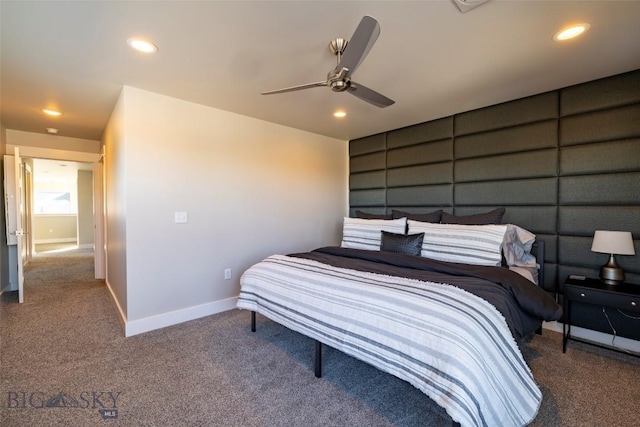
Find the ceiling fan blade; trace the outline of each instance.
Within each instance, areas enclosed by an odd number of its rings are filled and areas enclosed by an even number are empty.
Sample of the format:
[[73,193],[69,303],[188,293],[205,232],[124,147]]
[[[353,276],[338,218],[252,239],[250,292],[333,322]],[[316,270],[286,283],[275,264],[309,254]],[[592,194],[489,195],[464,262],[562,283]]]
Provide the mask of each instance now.
[[350,87],[346,90],[353,95],[380,108],[384,108],[391,105],[396,102],[373,90],[352,81]]
[[275,94],[289,92],[306,89],[315,87],[328,86],[328,81],[321,81],[323,82],[318,82],[301,85],[286,88],[269,91],[260,93],[263,95]]
[[369,16],[364,16],[360,22],[353,35],[349,41],[338,65],[335,70],[337,71],[345,67],[349,70],[348,75],[352,74],[358,67],[370,50],[380,34],[380,27],[377,21],[373,18]]

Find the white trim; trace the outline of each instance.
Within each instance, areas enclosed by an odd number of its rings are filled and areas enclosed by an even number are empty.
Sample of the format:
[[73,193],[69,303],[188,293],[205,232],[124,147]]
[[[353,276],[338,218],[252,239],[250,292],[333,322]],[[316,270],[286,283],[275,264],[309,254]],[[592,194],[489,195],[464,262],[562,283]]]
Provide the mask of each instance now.
[[34,217],[44,218],[59,217],[76,217],[79,215],[76,213],[34,213]]
[[72,243],[70,242],[76,243],[78,238],[74,237],[72,238],[64,238],[44,239],[39,239],[35,240],[34,244],[40,244],[59,243]]
[[93,243],[89,243],[87,244],[77,245],[78,247],[78,249],[94,249],[94,245]]
[[125,331],[125,337],[128,337],[158,329],[174,325],[207,316],[230,310],[236,308],[237,297],[226,299],[207,303],[149,317],[132,321],[126,322]]
[[[611,347],[614,336],[612,335],[571,325],[571,336],[574,337],[590,341],[603,345]],[[640,341],[629,339],[624,337],[616,336],[614,341],[615,347],[624,350],[628,350],[636,353],[640,353]],[[563,334],[563,324],[559,322],[543,322],[543,329],[551,330]]]
[[127,320],[126,316],[120,305],[118,300],[115,295],[111,286],[108,280],[105,280],[105,283],[110,294],[112,299],[116,305],[119,315],[119,320],[122,327],[125,332],[126,332],[126,328]]
[[[6,152],[13,152],[13,147],[19,147],[21,156],[25,157],[72,161],[88,163],[94,163],[100,159],[100,153],[83,152],[72,150],[64,150],[60,149],[46,148],[23,145],[6,144]],[[39,134],[32,133],[32,135],[37,135]],[[98,143],[100,141],[94,141]]]

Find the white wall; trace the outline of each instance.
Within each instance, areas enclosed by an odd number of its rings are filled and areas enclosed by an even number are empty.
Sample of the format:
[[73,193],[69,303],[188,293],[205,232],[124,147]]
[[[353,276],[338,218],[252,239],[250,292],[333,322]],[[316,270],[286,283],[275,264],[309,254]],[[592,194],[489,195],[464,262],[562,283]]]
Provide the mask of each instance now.
[[70,242],[77,243],[78,239],[77,230],[78,232],[78,215],[74,214],[47,214],[43,215],[33,215],[33,229],[31,230],[35,244],[49,243]]
[[[126,238],[125,207],[124,203],[126,198],[126,172],[124,167],[125,145],[125,136],[124,129],[125,125],[124,94],[122,94],[116,104],[103,134],[104,152],[104,182],[105,192],[104,196],[105,208],[105,232],[107,244],[106,249],[106,282],[118,306],[122,320],[126,323],[128,303],[126,274],[127,270],[126,261]],[[129,177],[130,180],[136,177]]]
[[[133,334],[234,307],[239,290],[239,277],[246,268],[270,254],[309,250],[324,245],[339,244],[342,218],[347,212],[347,196],[348,142],[317,135],[125,86],[106,134],[108,250],[108,282],[112,285],[112,244],[116,244],[120,253],[117,257],[118,268],[125,267],[126,277],[117,276],[117,280],[126,282],[126,303],[119,302],[127,321],[126,334]],[[174,214],[178,211],[188,211],[188,224],[174,224]],[[233,280],[223,280],[224,268],[232,268]],[[112,234],[111,229],[115,221],[120,231]],[[123,193],[113,190],[116,185]],[[124,226],[118,222],[124,217]]]

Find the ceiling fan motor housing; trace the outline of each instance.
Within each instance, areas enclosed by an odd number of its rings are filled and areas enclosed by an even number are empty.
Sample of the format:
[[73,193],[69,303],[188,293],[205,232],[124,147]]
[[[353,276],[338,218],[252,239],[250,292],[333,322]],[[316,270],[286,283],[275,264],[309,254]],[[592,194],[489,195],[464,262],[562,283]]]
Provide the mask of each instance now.
[[333,91],[337,92],[341,92],[347,90],[351,85],[351,81],[348,79],[344,79],[346,80],[342,80],[330,81],[330,86]]
[[331,71],[327,75],[327,84],[333,91],[337,92],[341,92],[347,90],[351,85],[351,80],[347,75],[349,71],[347,68],[343,67],[339,70],[335,69]]

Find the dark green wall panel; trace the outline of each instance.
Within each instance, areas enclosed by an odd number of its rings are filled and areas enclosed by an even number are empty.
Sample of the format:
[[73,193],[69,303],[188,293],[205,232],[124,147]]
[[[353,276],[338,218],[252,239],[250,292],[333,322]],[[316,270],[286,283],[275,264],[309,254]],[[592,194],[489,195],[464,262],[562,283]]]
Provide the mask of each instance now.
[[350,158],[350,173],[354,173],[371,171],[378,170],[384,170],[386,167],[386,152],[375,152],[377,153],[367,154]]
[[384,189],[386,186],[386,173],[383,169],[378,171],[357,173],[352,173],[349,178],[350,184],[350,190],[365,189],[373,189],[377,188]]
[[387,148],[394,148],[426,142],[450,138],[453,136],[453,117],[447,117],[442,119],[431,121],[408,127],[388,132],[387,137]]
[[562,205],[631,205],[639,203],[640,193],[640,172],[629,173],[609,174],[563,177],[560,180],[559,193],[559,200]]
[[447,139],[434,142],[430,142],[396,149],[392,149],[387,152],[387,167],[391,168],[405,166],[440,162],[453,160],[453,139]]
[[449,183],[453,183],[453,162],[447,162],[445,163],[439,163],[390,169],[387,170],[387,184],[389,187],[424,185]]
[[560,175],[574,175],[593,174],[634,171],[638,170],[640,155],[640,139],[636,139],[579,145],[562,148],[559,153]]
[[558,233],[564,235],[593,236],[594,230],[608,230],[631,231],[637,241],[640,237],[640,205],[633,206],[562,206],[559,208],[558,223]]
[[454,202],[456,206],[473,205],[499,205],[503,206],[516,205],[555,205],[557,199],[556,194],[556,178],[548,178],[544,179],[533,179],[506,181],[484,182],[475,183],[473,182],[456,184],[455,191]]
[[350,191],[349,196],[350,206],[355,207],[382,207],[386,206],[386,193],[384,189],[379,189],[375,190],[354,190]]
[[350,141],[349,146],[349,153],[351,157],[375,152],[382,151],[386,150],[386,134],[383,133]]
[[493,180],[503,180],[525,178],[554,177],[557,173],[557,150],[553,149],[533,151],[527,152],[494,156],[459,160],[455,162],[454,177],[456,183]]
[[640,71],[634,71],[629,73],[626,73],[566,88],[561,91],[561,113],[563,116],[580,113],[616,107],[633,103],[640,103]]
[[557,143],[558,121],[555,119],[521,126],[456,137],[455,142],[455,155],[456,159],[462,159],[470,157],[477,157],[546,148],[553,148],[557,147]]
[[427,206],[432,207],[452,206],[452,184],[444,185],[389,188],[387,191],[387,204],[392,207],[401,206]]
[[605,110],[562,118],[560,130],[560,145],[562,146],[593,142],[608,141],[640,137],[640,104],[634,104],[634,105],[622,107],[610,110]]
[[558,92],[554,91],[538,95],[463,113],[454,116],[454,127],[456,136],[526,124],[555,118],[559,117]]

